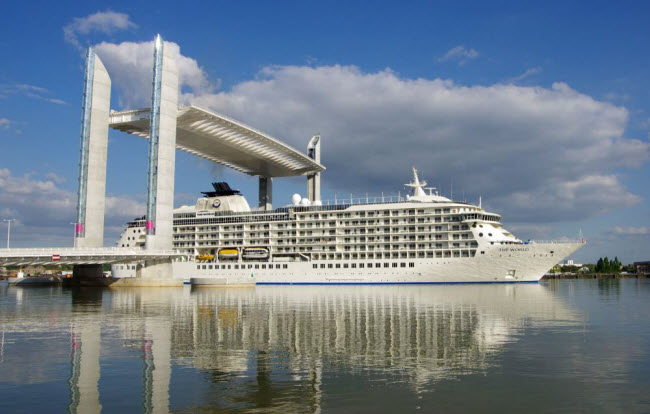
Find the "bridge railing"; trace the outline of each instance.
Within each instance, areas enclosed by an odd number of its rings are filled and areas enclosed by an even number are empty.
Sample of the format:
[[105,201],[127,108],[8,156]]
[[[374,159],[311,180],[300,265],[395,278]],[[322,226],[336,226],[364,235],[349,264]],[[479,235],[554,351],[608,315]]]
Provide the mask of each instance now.
[[9,255],[13,256],[28,255],[40,255],[44,256],[56,254],[68,256],[89,255],[156,255],[183,256],[175,250],[158,250],[152,251],[141,248],[122,248],[116,247],[94,248],[79,248],[67,247],[61,248],[53,247],[51,248],[6,248],[0,249],[0,256],[5,256]]

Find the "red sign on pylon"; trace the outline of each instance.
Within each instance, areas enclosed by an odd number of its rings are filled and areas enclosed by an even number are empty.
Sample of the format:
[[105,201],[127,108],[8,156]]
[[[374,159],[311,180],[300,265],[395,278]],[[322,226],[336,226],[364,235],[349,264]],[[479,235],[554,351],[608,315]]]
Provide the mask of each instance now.
[[52,257],[52,261],[60,261],[60,255],[58,254],[53,254]]

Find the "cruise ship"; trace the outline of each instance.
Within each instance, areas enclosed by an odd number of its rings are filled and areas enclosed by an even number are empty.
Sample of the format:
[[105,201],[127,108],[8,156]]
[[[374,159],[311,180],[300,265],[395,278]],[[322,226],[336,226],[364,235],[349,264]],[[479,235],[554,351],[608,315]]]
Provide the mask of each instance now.
[[[414,167],[412,181],[407,184],[413,193],[404,197],[345,200],[329,204],[314,202],[295,193],[289,205],[271,210],[255,210],[250,207],[245,197],[226,183],[213,183],[213,191],[203,192],[194,206],[183,206],[174,210],[173,229],[173,247],[184,255],[184,259],[173,262],[175,277],[223,285],[278,284],[422,284],[445,283],[505,283],[538,282],[549,269],[584,245],[584,240],[568,241],[523,242],[503,227],[500,215],[484,210],[480,202],[476,205],[452,200],[427,187]],[[146,219],[142,217],[130,222],[117,243],[118,247],[145,247]],[[111,268],[114,277],[134,277],[141,264],[116,264]]]

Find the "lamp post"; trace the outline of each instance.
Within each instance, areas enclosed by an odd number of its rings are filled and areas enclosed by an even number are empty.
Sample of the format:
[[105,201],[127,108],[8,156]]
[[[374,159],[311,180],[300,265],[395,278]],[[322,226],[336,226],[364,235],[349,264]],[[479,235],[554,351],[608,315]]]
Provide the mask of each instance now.
[[11,248],[10,247],[10,234],[11,222],[16,220],[14,219],[3,219],[3,221],[8,223],[7,236],[7,249]]

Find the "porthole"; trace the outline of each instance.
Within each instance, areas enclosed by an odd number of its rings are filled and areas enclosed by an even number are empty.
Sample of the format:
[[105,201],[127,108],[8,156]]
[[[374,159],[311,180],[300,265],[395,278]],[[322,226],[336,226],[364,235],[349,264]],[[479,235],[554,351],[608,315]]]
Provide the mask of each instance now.
[[492,237],[492,233],[488,233],[488,236]]
[[483,233],[479,233],[479,237],[483,237]]

